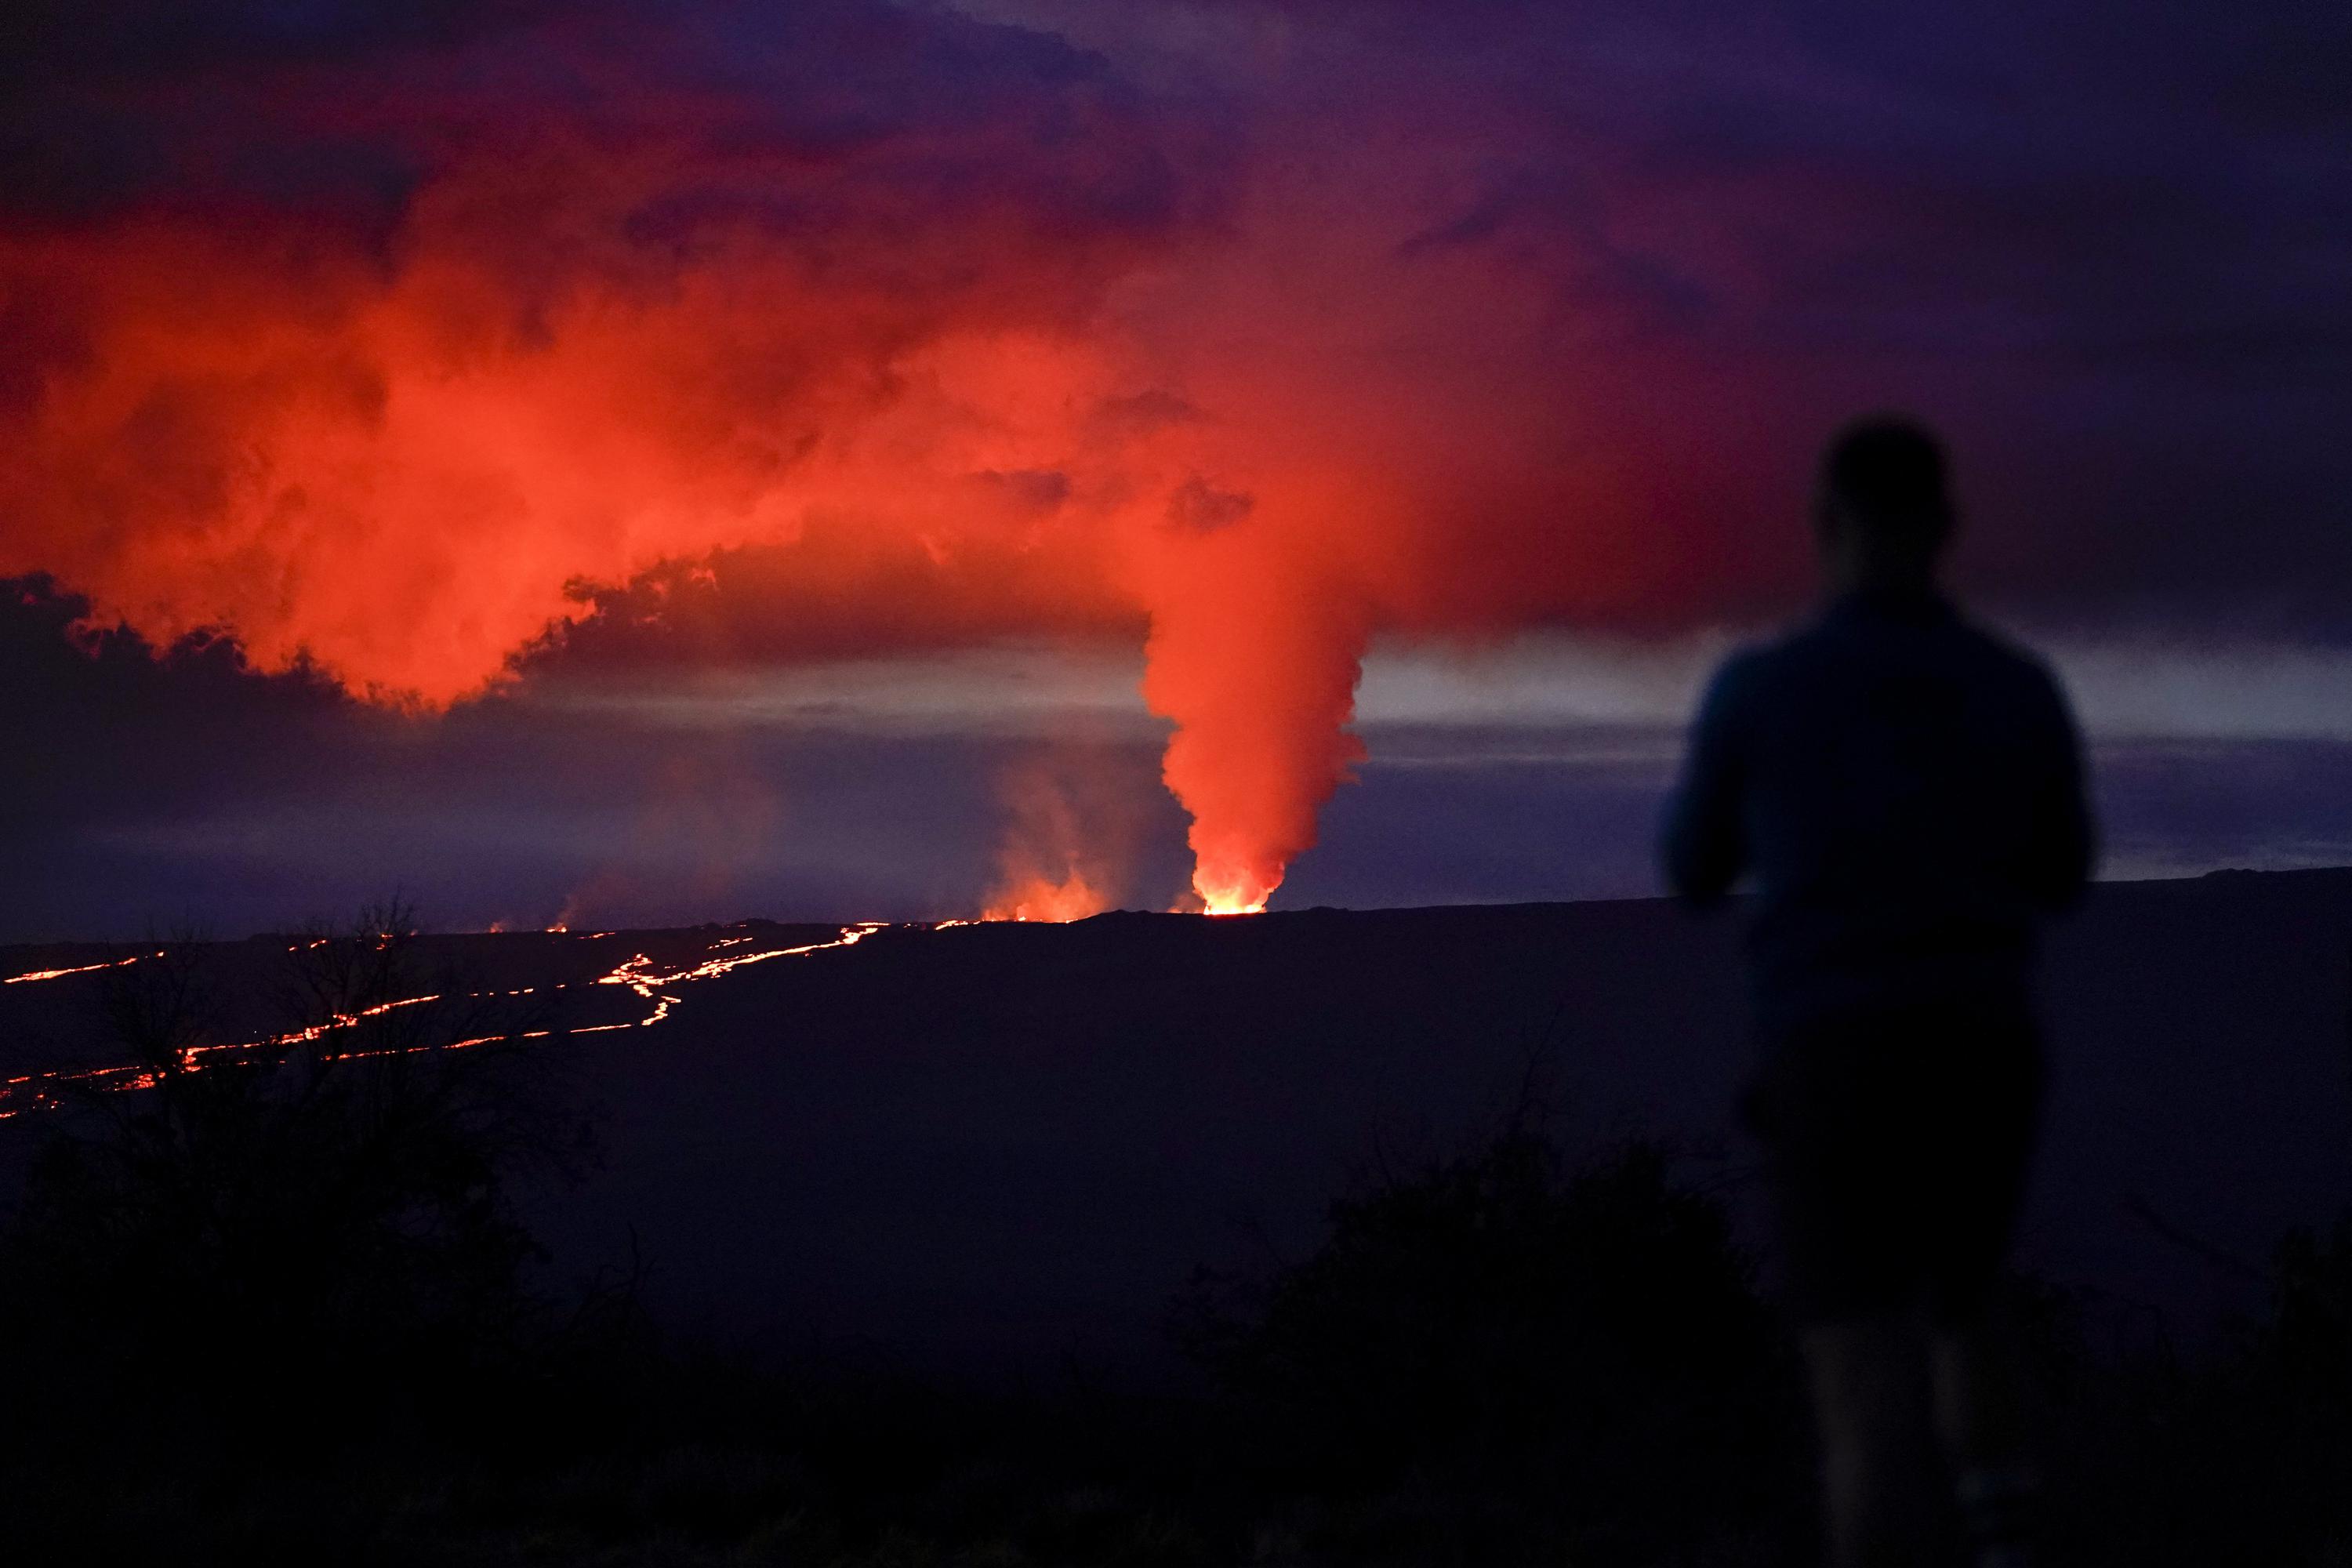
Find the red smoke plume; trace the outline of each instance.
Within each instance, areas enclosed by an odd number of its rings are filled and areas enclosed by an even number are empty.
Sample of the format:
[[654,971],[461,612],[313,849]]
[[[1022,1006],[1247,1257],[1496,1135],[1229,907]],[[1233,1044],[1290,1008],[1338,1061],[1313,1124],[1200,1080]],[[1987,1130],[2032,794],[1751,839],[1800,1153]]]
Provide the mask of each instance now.
[[1067,735],[1029,752],[1000,772],[995,788],[1007,822],[998,856],[998,876],[986,899],[982,919],[1059,922],[1083,919],[1120,905],[1137,889],[1137,868],[1156,814],[1149,771],[1113,731]]
[[[685,71],[660,52],[531,38],[566,79],[541,80],[495,51],[403,59],[394,89],[359,93],[347,71],[274,66],[236,100],[274,106],[253,134],[383,142],[404,151],[410,181],[370,222],[248,190],[206,163],[162,194],[131,190],[84,213],[5,217],[0,302],[28,358],[0,393],[0,574],[45,572],[157,642],[221,627],[264,669],[306,661],[377,700],[439,708],[510,678],[513,657],[585,612],[585,594],[756,545],[780,563],[762,602],[780,627],[831,626],[850,640],[956,642],[1016,635],[1149,635],[1145,701],[1175,723],[1163,776],[1192,816],[1196,893],[1212,910],[1262,908],[1360,750],[1347,730],[1360,656],[1377,634],[1482,637],[1564,616],[1639,621],[1664,605],[1723,600],[1744,563],[1671,537],[1710,515],[1705,455],[1640,450],[1629,433],[1685,425],[1711,400],[1706,382],[1620,331],[1623,302],[1514,251],[1416,239],[1458,196],[1463,175],[1402,141],[1349,154],[1339,129],[1283,154],[1192,132],[1083,62],[923,65],[926,48],[998,48],[1000,35],[947,16],[898,16],[824,41],[885,59],[818,118],[779,116],[769,88]],[[973,102],[963,75],[987,68],[1004,80]]]

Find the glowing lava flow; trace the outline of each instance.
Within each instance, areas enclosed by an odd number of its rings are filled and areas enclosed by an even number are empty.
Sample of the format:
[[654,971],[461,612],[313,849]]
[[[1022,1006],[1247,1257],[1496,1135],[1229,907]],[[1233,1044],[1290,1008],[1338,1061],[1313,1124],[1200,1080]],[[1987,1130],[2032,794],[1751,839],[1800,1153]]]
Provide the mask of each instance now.
[[[809,955],[849,947],[888,927],[887,921],[847,924],[830,941],[745,952],[729,952],[757,941],[757,933],[723,938],[708,944],[709,956],[684,967],[664,971],[649,955],[640,952],[585,984],[623,987],[651,1006],[646,1016],[633,1021],[507,1032],[419,1045],[326,1052],[328,1061],[475,1047],[504,1040],[536,1039],[649,1027],[667,1020],[681,1001],[675,990],[774,959]],[[367,1020],[406,1008],[457,998],[438,992],[389,1000],[295,1030],[257,1039],[186,1047],[178,1055],[179,1067],[189,1071],[317,1044]],[[23,1074],[0,1080],[0,1121],[60,1104],[58,1089],[79,1084],[111,1092],[154,1088],[160,1076],[154,1068],[124,1065]],[[121,967],[162,952],[107,962],[5,977],[4,984],[44,981]],[[1213,916],[1262,913],[1265,898],[1254,901],[1207,900],[1203,912]],[[982,920],[1056,920],[1083,918],[1084,912],[1037,910],[1003,914],[992,911]],[[540,987],[529,986],[465,994],[462,999],[475,1001],[534,994]],[[977,922],[952,918],[917,929],[944,930]],[[556,982],[546,989],[565,990],[572,982]]]
[[0,984],[13,984],[52,980],[72,975],[126,966],[138,962],[142,957],[163,955],[160,950],[154,954],[135,954],[121,959],[72,967],[49,969],[26,973],[0,979]]
[[[667,989],[719,977],[754,963],[849,947],[887,927],[887,922],[861,922],[844,927],[832,941],[711,957],[677,971],[659,972],[649,956],[640,952],[588,984],[622,986],[654,1005],[648,1016],[631,1022],[520,1031],[415,1046],[326,1053],[325,1059],[337,1060],[445,1049],[461,1049],[507,1039],[530,1039],[646,1027],[664,1021],[679,1000]],[[0,1081],[0,1121],[14,1118],[30,1110],[52,1109],[60,1102],[51,1086],[86,1085],[114,1093],[152,1088],[160,1079],[155,1069],[133,1065],[16,1075]],[[215,1059],[239,1059],[313,1044],[374,1016],[445,999],[441,993],[394,999],[350,1013],[337,1013],[326,1022],[255,1040],[190,1047],[179,1051],[179,1066],[189,1071],[202,1070]],[[135,954],[121,961],[10,976],[7,982],[44,980],[122,966],[146,954]],[[465,994],[467,1000],[530,994],[539,988],[530,987]],[[711,952],[756,941],[752,934],[713,942]],[[550,989],[565,989],[570,983],[557,982]]]
[[[654,1012],[634,1024],[587,1026],[566,1031],[575,1034],[647,1026],[663,1021],[679,998],[663,994],[662,988],[714,978],[748,965],[780,957],[803,955],[848,947],[886,927],[885,922],[865,922],[845,927],[835,941],[708,959],[698,964],[665,974],[656,973],[648,955],[637,953],[593,984],[626,986],[641,998],[655,1003]],[[751,939],[746,937],[720,942],[713,946],[730,946]]]

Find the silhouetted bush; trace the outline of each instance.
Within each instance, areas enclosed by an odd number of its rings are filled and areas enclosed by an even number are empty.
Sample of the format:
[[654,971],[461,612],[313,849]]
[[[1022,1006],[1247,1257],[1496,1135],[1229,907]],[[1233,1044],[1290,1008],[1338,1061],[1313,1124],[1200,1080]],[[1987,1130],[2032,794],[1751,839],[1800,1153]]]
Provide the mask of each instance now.
[[115,972],[106,999],[111,1047],[147,1087],[121,1090],[123,1073],[88,1082],[35,1159],[0,1249],[0,1321],[12,1342],[44,1347],[39,1365],[9,1384],[16,1412],[52,1447],[79,1422],[110,1442],[144,1434],[190,1441],[231,1427],[241,1443],[335,1443],[518,1366],[557,1321],[524,1281],[534,1247],[508,1203],[507,1181],[521,1166],[563,1162],[582,1149],[547,1063],[509,1042],[521,1022],[415,973],[407,910],[395,905],[365,911],[356,929],[290,942],[283,1027],[256,1042],[222,1023],[254,1010],[214,992],[201,945],[168,943],[154,959]]
[[2097,1568],[2186,1568],[2220,1563],[2338,1568],[2352,1563],[2352,1213],[2322,1230],[2295,1230],[2282,1240],[2272,1260],[2270,1312],[2192,1349],[2168,1341],[2104,1343],[2098,1314],[2084,1304],[2044,1320],[2042,1360],[2050,1407],[2046,1448],[2053,1467],[2053,1560]]
[[2260,1350],[2279,1378],[2312,1404],[2315,1416],[2342,1429],[2352,1430],[2352,1211],[2347,1211],[2325,1231],[2300,1228],[2287,1235],[2277,1250],[2274,1265],[2274,1315],[2264,1333]]
[[1543,1516],[1571,1541],[1656,1551],[1702,1536],[1756,1528],[1786,1497],[1792,1459],[1802,1466],[1788,1351],[1717,1200],[1674,1179],[1666,1150],[1643,1142],[1571,1169],[1545,1137],[1516,1127],[1486,1148],[1335,1203],[1329,1240],[1305,1262],[1257,1281],[1204,1273],[1179,1309],[1180,1337],[1251,1412],[1271,1458],[1305,1486],[1334,1496],[1416,1487]]
[[[517,1179],[583,1156],[562,1055],[514,1041],[549,1020],[461,1002],[466,986],[417,973],[403,910],[291,942],[278,1044],[250,1049],[252,996],[215,996],[194,945],[110,973],[113,1049],[153,1082],[131,1093],[92,1088],[55,1121],[0,1241],[0,1476],[20,1497],[5,1542],[9,1562],[793,1564],[1205,1568],[1224,1564],[1692,1564],[1747,1568],[1801,1560],[1810,1532],[1811,1444],[1789,1345],[1718,1202],[1652,1142],[1571,1163],[1520,1118],[1484,1148],[1375,1183],[1334,1203],[1325,1243],[1294,1265],[1251,1277],[1203,1273],[1179,1303],[1179,1334],[1213,1376],[1213,1392],[1162,1398],[1071,1386],[977,1392],[930,1382],[765,1364],[654,1337],[626,1285],[560,1299],[532,1284],[534,1248],[509,1198]],[[2053,1560],[2090,1568],[2352,1564],[2352,1216],[2279,1247],[2270,1312],[2199,1351],[2102,1338],[2091,1302],[2049,1287],[2024,1292],[2048,1420]]]

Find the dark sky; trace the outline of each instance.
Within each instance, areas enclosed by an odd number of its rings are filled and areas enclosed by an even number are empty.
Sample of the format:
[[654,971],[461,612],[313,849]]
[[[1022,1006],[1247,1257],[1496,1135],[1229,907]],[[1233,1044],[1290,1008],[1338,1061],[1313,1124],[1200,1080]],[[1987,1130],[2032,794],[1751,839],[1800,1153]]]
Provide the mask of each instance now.
[[2351,537],[2352,24],[2341,7],[1393,4],[820,3],[803,5],[19,5],[0,26],[0,533],[2,939],[117,933],[191,916],[229,930],[282,923],[401,885],[441,924],[966,913],[1021,882],[1165,908],[1193,873],[1293,905],[1639,892],[1679,710],[1712,654],[1805,606],[1805,470],[1824,433],[1859,409],[1910,407],[1948,432],[1969,521],[1958,574],[1989,616],[2050,646],[2095,737],[2116,874],[2352,858]]

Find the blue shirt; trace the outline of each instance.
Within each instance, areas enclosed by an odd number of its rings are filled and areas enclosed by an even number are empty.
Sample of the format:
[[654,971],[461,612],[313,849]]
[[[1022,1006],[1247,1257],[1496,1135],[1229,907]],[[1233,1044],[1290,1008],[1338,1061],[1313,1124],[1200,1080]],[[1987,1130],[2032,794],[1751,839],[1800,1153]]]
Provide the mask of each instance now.
[[1664,859],[1671,886],[1692,902],[1711,903],[1752,872],[1755,899],[1748,943],[1758,1019],[1767,1039],[1827,1016],[1891,1005],[2025,1005],[2039,917],[2070,905],[2086,882],[2094,852],[2074,724],[2054,679],[2037,658],[1967,623],[1941,596],[1919,592],[1849,595],[1782,640],[1733,656],[1716,675],[1701,706],[1664,831]]

